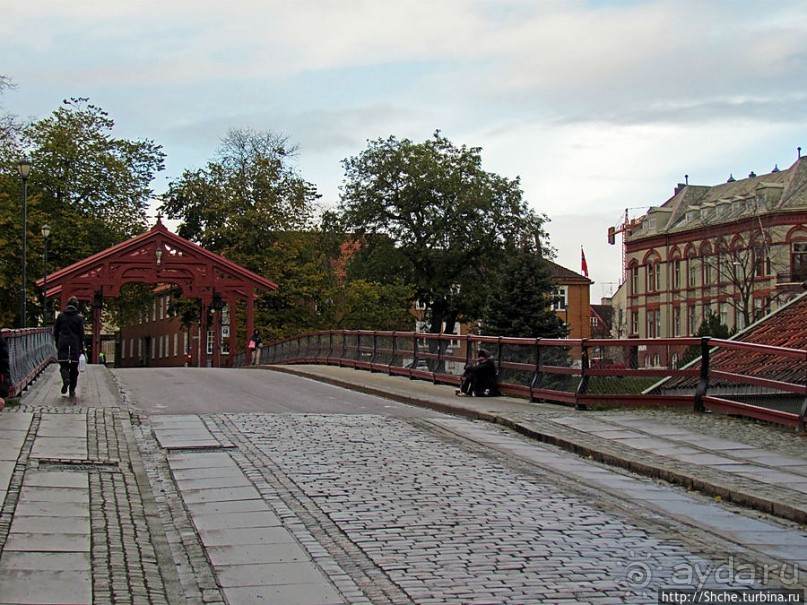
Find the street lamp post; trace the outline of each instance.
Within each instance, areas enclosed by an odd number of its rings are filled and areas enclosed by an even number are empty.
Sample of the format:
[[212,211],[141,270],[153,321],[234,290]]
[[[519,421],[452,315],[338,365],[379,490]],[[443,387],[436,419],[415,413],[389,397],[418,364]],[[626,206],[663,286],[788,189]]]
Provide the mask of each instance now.
[[31,161],[25,156],[18,164],[18,170],[22,179],[23,187],[22,231],[22,281],[21,304],[21,328],[27,328],[26,309],[26,268],[27,246],[27,181],[31,168]]
[[44,240],[44,268],[43,291],[43,314],[44,326],[48,325],[47,283],[48,267],[48,239],[51,232],[50,225],[46,224],[42,226],[41,230]]

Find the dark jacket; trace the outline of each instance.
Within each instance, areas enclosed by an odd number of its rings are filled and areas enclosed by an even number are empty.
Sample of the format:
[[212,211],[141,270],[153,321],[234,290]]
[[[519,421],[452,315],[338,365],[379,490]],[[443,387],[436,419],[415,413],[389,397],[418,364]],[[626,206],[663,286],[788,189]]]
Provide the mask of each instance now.
[[499,394],[498,390],[497,369],[494,361],[490,358],[487,358],[477,364],[476,369],[476,380],[475,385],[478,394],[487,392],[490,396],[495,396]]
[[0,398],[6,399],[11,385],[10,366],[10,359],[8,346],[4,337],[0,333]]
[[466,366],[463,377],[462,390],[466,395],[485,396],[498,396],[499,394],[496,363],[492,359],[488,357],[476,364]]
[[67,361],[78,362],[79,356],[84,350],[84,326],[83,319],[75,306],[68,305],[56,320],[54,327],[54,336],[56,340],[57,352],[57,359],[62,362]]

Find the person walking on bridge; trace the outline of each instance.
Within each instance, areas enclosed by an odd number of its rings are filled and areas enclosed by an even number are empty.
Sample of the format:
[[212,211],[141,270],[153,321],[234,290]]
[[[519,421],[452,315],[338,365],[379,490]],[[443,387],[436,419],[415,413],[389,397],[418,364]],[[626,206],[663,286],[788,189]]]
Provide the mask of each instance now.
[[262,347],[262,341],[260,333],[258,329],[255,329],[247,344],[252,358],[248,361],[248,365],[259,365],[260,359],[260,350]]
[[79,372],[79,356],[84,353],[84,321],[78,310],[78,299],[74,296],[68,299],[68,305],[58,317],[55,323],[53,333],[56,340],[57,352],[57,358],[60,364],[60,370],[62,381],[61,395],[65,395],[69,391],[70,398],[75,396]]

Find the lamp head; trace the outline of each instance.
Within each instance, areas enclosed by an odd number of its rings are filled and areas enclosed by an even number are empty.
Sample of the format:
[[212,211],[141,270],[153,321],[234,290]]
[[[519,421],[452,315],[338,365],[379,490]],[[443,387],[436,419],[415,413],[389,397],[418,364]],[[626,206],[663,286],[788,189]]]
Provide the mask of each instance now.
[[48,238],[50,236],[51,232],[51,228],[48,224],[44,224],[41,229],[41,234],[42,234],[44,238]]
[[21,159],[18,163],[18,170],[20,175],[23,180],[27,180],[31,169],[32,163],[27,156]]

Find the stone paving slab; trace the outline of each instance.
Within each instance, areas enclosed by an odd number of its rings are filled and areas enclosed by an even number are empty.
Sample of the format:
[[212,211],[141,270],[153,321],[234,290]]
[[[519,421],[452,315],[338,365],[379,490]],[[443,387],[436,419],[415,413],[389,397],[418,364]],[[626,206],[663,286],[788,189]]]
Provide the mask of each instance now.
[[151,421],[153,431],[161,447],[168,449],[218,447],[222,445],[210,432],[200,418],[194,415],[183,416],[169,415],[153,417]]
[[282,525],[279,518],[272,511],[257,511],[229,515],[211,514],[201,514],[197,513],[193,514],[193,521],[198,531],[211,530],[236,529],[258,528],[277,527]]
[[51,552],[31,551],[27,552],[16,551],[4,553],[0,565],[0,576],[11,570],[23,570],[34,571],[38,570],[51,571],[91,571],[91,559],[89,553],[83,552]]
[[268,605],[342,605],[344,602],[330,584],[324,583],[316,584],[290,584],[262,586],[230,587],[223,589],[229,605],[254,605],[264,603]]
[[63,605],[88,604],[92,603],[92,577],[89,570],[9,570],[0,575],[0,593],[3,603],[18,605]]
[[256,544],[215,546],[211,545],[207,547],[207,553],[212,563],[216,566],[225,566],[255,564],[282,564],[307,562],[309,558],[308,554],[295,542],[285,542],[273,544]]
[[200,530],[199,534],[205,544],[210,546],[247,545],[282,544],[295,543],[293,536],[284,528],[279,526],[238,528],[208,529]]

